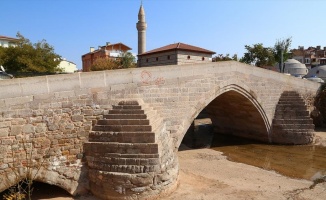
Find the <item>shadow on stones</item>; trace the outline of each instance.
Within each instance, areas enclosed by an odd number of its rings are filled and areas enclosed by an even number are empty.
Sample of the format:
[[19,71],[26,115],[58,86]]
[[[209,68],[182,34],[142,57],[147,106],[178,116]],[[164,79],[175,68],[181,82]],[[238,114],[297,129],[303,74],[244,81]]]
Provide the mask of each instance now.
[[192,149],[209,148],[219,147],[226,146],[232,146],[252,144],[265,144],[265,143],[258,141],[241,137],[235,136],[231,134],[222,134],[215,130],[211,120],[204,109],[193,122],[187,131],[183,139],[179,148],[179,151],[183,151]]

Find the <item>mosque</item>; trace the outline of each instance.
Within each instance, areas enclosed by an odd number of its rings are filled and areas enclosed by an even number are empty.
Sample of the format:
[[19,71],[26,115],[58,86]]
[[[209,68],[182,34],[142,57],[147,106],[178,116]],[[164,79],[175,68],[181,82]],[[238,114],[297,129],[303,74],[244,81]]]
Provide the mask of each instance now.
[[138,32],[138,53],[137,58],[138,56],[137,65],[139,67],[144,67],[168,65],[181,65],[188,64],[203,63],[212,62],[212,56],[215,52],[205,49],[187,44],[182,43],[180,42],[168,45],[148,51],[146,53],[146,34],[147,24],[145,18],[145,13],[143,5],[141,4],[138,15],[138,21],[136,25]]
[[[141,4],[138,15],[138,21],[136,25],[138,32],[138,54],[137,67],[143,67],[173,65],[179,65],[212,62],[212,56],[215,52],[205,49],[180,42],[168,45],[155,49],[146,52],[146,34],[147,24],[145,18],[145,13],[143,5]],[[93,47],[90,47],[90,51],[82,56],[82,68],[84,72],[90,71],[91,67],[96,60],[101,58],[114,59],[118,59],[124,53],[132,49],[126,45],[122,43],[110,44],[112,43],[108,42],[104,46],[99,46],[97,50]]]

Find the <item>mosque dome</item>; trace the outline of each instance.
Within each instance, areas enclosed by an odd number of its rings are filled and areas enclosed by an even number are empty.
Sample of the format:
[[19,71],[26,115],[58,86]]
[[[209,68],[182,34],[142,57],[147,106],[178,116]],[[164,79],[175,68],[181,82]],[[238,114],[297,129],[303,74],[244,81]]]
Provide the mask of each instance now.
[[311,69],[306,76],[306,77],[310,78],[308,77],[318,77],[324,80],[326,80],[326,65],[320,65],[322,66],[318,66]]
[[288,73],[292,75],[293,76],[301,76],[301,77],[307,74],[308,72],[308,70],[305,65],[294,59],[288,59],[284,64],[284,73]]

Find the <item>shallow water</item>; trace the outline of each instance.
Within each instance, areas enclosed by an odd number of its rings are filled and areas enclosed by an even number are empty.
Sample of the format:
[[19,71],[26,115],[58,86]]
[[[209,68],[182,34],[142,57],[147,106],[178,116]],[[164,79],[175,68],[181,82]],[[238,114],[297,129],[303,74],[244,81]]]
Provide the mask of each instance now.
[[215,133],[211,149],[223,152],[231,162],[232,161],[239,162],[259,167],[268,170],[273,170],[283,175],[293,178],[297,178],[310,180],[314,180],[326,176],[326,147],[310,145],[299,145],[293,146],[275,145],[265,144],[245,139],[232,136],[228,136]]

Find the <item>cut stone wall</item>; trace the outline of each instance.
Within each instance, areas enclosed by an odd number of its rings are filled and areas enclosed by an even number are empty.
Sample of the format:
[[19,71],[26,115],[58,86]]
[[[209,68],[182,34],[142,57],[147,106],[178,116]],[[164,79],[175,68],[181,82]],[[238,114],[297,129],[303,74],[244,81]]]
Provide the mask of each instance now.
[[[83,73],[5,80],[0,82],[1,91],[0,98],[0,183],[0,191],[4,190],[24,176],[24,169],[29,161],[33,161],[32,167],[36,168],[41,163],[41,171],[36,175],[37,180],[61,187],[72,194],[77,194],[89,189],[88,178],[98,178],[98,174],[92,172],[88,173],[88,169],[84,153],[84,144],[89,138],[89,134],[95,124],[115,106],[121,101],[134,99],[152,110],[152,114],[147,117],[160,131],[155,132],[155,140],[158,146],[158,151],[161,156],[160,164],[162,172],[172,170],[169,176],[162,175],[161,179],[168,183],[166,188],[153,188],[150,194],[154,195],[176,184],[178,166],[176,152],[188,128],[199,113],[205,108],[215,108],[219,102],[231,102],[226,108],[219,110],[235,118],[238,129],[234,128],[234,122],[226,119],[222,129],[233,132],[246,128],[246,133],[241,136],[253,137],[271,140],[271,128],[277,104],[281,95],[284,91],[295,91],[302,96],[314,96],[319,88],[319,84],[232,61],[203,64],[154,67]],[[8,176],[15,170],[21,171],[19,177]],[[255,119],[259,119],[259,126],[250,126],[246,123],[253,123]],[[26,159],[26,152],[33,152],[31,159]],[[233,99],[237,102],[242,102],[240,107],[232,104]],[[243,120],[247,116],[255,116],[252,120]],[[123,198],[128,199],[130,193],[126,193]],[[124,181],[128,181],[130,176],[126,175]],[[216,119],[222,117],[216,112]],[[117,196],[122,195],[117,190]]]

